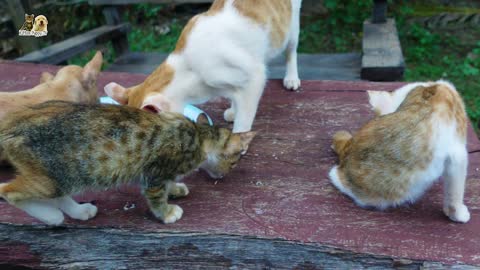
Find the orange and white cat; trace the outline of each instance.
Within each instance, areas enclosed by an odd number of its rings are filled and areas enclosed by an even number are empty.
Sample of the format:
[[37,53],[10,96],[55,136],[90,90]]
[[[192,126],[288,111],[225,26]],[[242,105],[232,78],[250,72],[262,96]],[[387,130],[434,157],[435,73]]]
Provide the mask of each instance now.
[[470,218],[470,214],[463,201],[468,161],[468,155],[466,147],[467,126],[468,120],[462,99],[452,84],[444,81],[423,83],[411,83],[392,92],[368,91],[370,102],[378,115],[353,135],[345,131],[336,132],[333,139],[333,148],[339,156],[340,164],[332,169],[329,175],[332,182],[339,190],[350,197],[361,207],[375,207],[381,209],[415,201],[442,175],[444,183],[444,200],[443,211],[452,221],[467,222]]
[[108,84],[105,88],[105,92],[119,103],[156,112],[163,111],[183,112],[184,105],[204,103],[212,98],[220,96],[230,99],[232,103],[231,108],[225,111],[224,118],[228,121],[234,121],[233,133],[250,131],[256,114],[257,108],[267,80],[267,62],[286,49],[287,61],[287,69],[283,85],[288,89],[295,90],[301,87],[297,69],[297,49],[301,0],[215,0],[209,10],[192,18],[184,28],[175,49],[161,65],[142,83],[127,89],[115,83]]

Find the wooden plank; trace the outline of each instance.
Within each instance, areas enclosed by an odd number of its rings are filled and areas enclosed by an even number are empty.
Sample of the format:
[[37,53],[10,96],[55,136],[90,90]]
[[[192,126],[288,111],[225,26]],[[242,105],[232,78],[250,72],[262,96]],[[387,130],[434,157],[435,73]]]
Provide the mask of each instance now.
[[[13,254],[0,263],[0,267],[15,266],[21,265],[25,267],[36,268],[64,269],[68,268],[83,269],[239,269],[398,269],[448,269],[450,267],[437,263],[354,253],[322,245],[304,244],[280,239],[274,240],[232,235],[219,235],[207,233],[159,233],[153,232],[143,233],[133,230],[65,228],[55,229],[23,227],[0,225],[0,242],[10,245],[10,249],[3,251],[0,243],[0,258],[2,253]],[[462,265],[462,269],[476,269],[472,266]],[[12,253],[23,249],[24,252]]]
[[[360,80],[360,74],[361,56],[356,53],[345,53],[343,54],[299,54],[298,58],[299,68],[299,75],[301,79],[306,80]],[[146,53],[132,52],[119,57],[113,64],[108,67],[109,71],[138,73],[141,74],[150,74],[157,68],[159,64],[165,60],[168,55],[163,53]],[[270,79],[283,79],[285,72],[285,58],[282,56],[273,60],[269,65],[269,70],[268,75]]]
[[37,39],[34,37],[28,37],[18,36],[18,30],[23,26],[25,15],[25,11],[20,0],[6,0],[7,7],[15,26],[17,35],[16,40],[23,53],[28,53],[35,50],[39,47]]
[[88,1],[90,5],[121,5],[136,4],[143,3],[162,4],[193,4],[210,3],[214,1],[212,0],[90,0]]
[[[123,34],[113,38],[112,41],[112,45],[117,56],[121,56],[129,51],[129,46],[128,42],[127,33]],[[117,8],[113,6],[105,6],[102,11],[104,15],[106,21],[108,25],[117,25],[121,24],[120,14]]]
[[379,23],[375,24],[367,20],[364,22],[363,29],[363,40],[362,44],[363,48],[361,78],[363,79],[375,81],[393,81],[402,79],[405,67],[405,64],[397,31],[395,21],[394,19],[388,19],[386,23]]
[[379,23],[386,23],[387,19],[387,4],[388,6],[387,0],[374,0],[374,5],[372,17],[372,23],[376,24]]
[[65,61],[78,54],[93,48],[99,43],[105,42],[113,38],[123,35],[130,30],[130,26],[128,23],[117,25],[108,25],[100,27],[55,44],[37,51],[28,54],[16,59],[17,61],[24,62],[55,64]]
[[[0,201],[0,249],[0,261],[23,260],[18,254],[25,254],[25,261],[37,260],[39,265],[56,267],[90,264],[97,268],[107,268],[106,263],[119,264],[124,263],[136,268],[135,261],[149,265],[151,260],[168,265],[180,260],[178,254],[187,258],[187,262],[196,258],[199,265],[203,265],[202,257],[231,264],[233,268],[254,268],[248,262],[269,268],[281,268],[282,260],[268,254],[277,254],[285,259],[286,268],[313,269],[322,267],[321,262],[312,258],[306,250],[310,250],[316,256],[324,256],[328,268],[332,253],[321,251],[327,246],[339,251],[338,262],[346,268],[361,268],[363,264],[346,264],[356,260],[345,254],[356,253],[361,257],[367,254],[390,258],[391,267],[396,266],[392,258],[411,261],[415,269],[426,260],[431,268],[451,264],[480,266],[480,152],[480,143],[473,133],[468,133],[469,167],[466,197],[466,204],[470,207],[472,218],[468,224],[457,224],[449,221],[442,213],[443,192],[440,183],[435,184],[417,204],[380,212],[361,209],[332,186],[327,178],[328,170],[338,161],[330,148],[332,134],[341,129],[356,130],[373,116],[365,90],[393,90],[404,83],[341,82],[329,81],[304,81],[302,92],[289,92],[282,89],[280,80],[268,82],[253,129],[260,132],[237,168],[224,179],[215,182],[202,172],[196,172],[184,179],[191,191],[190,196],[174,201],[185,210],[183,218],[175,224],[164,225],[154,219],[137,186],[124,186],[104,192],[88,192],[77,197],[78,201],[95,201],[100,211],[95,219],[85,222],[67,219],[65,228],[49,229],[19,210]],[[0,64],[0,84],[4,90],[20,89],[36,84],[41,72],[56,70],[52,66],[5,62]],[[111,80],[127,86],[136,85],[145,79],[144,75],[105,72],[101,74],[98,84],[100,90]],[[216,100],[202,106],[213,118],[217,125],[230,127],[221,117],[228,105],[225,101]],[[0,170],[3,180],[12,177],[11,172]],[[106,260],[88,260],[99,254],[105,255]],[[289,241],[285,247],[275,246],[276,241]],[[134,208],[124,211],[124,206],[133,204]],[[201,244],[198,235],[207,236]],[[116,249],[101,249],[110,245]],[[377,268],[389,268],[384,263]],[[235,239],[221,238],[234,235]],[[48,249],[45,244],[51,238]],[[2,239],[17,239],[9,242]],[[259,261],[265,254],[265,260]]]
[[18,35],[18,31],[15,31],[14,28],[15,28],[13,22],[9,16],[4,16],[0,18],[0,39],[5,39],[15,37]]

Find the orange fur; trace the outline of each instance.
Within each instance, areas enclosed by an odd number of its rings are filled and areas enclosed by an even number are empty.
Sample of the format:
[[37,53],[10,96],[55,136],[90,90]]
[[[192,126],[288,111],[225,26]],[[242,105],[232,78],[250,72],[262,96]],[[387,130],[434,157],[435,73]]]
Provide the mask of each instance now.
[[359,129],[353,137],[346,131],[337,132],[333,138],[333,148],[339,157],[340,163],[333,174],[343,186],[365,205],[377,206],[382,208],[388,205],[397,205],[407,200],[413,200],[415,197],[408,197],[414,184],[411,179],[414,173],[428,170],[434,159],[436,146],[431,143],[439,133],[438,123],[456,123],[457,134],[462,141],[466,143],[467,119],[464,104],[458,92],[449,88],[446,84],[440,83],[427,86],[419,86],[411,90],[395,112],[383,115],[379,115]]
[[261,0],[238,0],[234,1],[234,5],[241,14],[261,25],[270,29],[270,40],[273,47],[280,48],[283,44],[291,21],[292,11],[291,0],[273,0],[269,1]]
[[98,51],[94,58],[84,68],[72,65],[64,67],[57,72],[56,76],[46,73],[41,74],[40,84],[31,89],[15,92],[4,92],[0,93],[0,119],[2,119],[7,113],[18,110],[26,106],[40,103],[51,100],[60,100],[77,102],[96,103],[98,94],[97,95],[96,79],[100,71],[103,59],[102,54]]

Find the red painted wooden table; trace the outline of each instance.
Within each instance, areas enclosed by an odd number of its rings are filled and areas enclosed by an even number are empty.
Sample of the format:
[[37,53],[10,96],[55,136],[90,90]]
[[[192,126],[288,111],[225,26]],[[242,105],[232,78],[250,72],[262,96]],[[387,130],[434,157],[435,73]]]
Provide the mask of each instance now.
[[[355,130],[373,117],[365,90],[392,90],[403,83],[381,83],[326,81],[304,81],[302,92],[284,92],[280,81],[269,81],[253,129],[260,132],[237,168],[221,181],[210,180],[204,172],[197,172],[184,179],[191,191],[190,196],[175,201],[184,209],[184,217],[175,224],[165,225],[153,219],[137,186],[123,187],[105,192],[83,194],[76,198],[82,201],[95,201],[100,211],[95,218],[86,222],[67,219],[64,228],[50,228],[0,200],[0,266],[19,265],[36,268],[74,267],[111,269],[134,268],[240,268],[263,268],[308,269],[342,267],[358,269],[372,267],[384,268],[401,266],[407,268],[429,267],[433,268],[451,265],[480,266],[480,143],[471,128],[469,133],[468,144],[470,162],[465,201],[473,216],[468,224],[453,223],[442,214],[442,191],[440,183],[435,184],[421,200],[415,204],[381,212],[361,209],[332,186],[327,177],[328,170],[338,161],[330,148],[332,134],[341,129]],[[28,88],[36,84],[42,71],[55,71],[58,67],[8,62],[0,63],[0,91],[12,91]],[[106,83],[113,81],[129,86],[141,82],[145,77],[141,75],[102,72],[98,85],[100,91]],[[218,100],[202,106],[219,125],[227,125],[221,117],[228,105],[224,100]],[[10,179],[12,172],[3,170],[0,175],[2,180]]]

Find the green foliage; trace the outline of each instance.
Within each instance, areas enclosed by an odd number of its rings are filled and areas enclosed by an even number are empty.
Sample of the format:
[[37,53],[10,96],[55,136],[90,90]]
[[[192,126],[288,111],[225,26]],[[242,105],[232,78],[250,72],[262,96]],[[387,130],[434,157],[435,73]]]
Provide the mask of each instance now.
[[371,14],[372,0],[362,1],[349,1],[325,0],[324,4],[327,10],[326,14],[322,16],[305,16],[302,18],[299,51],[306,53],[316,53],[320,52],[324,53],[333,52],[346,52],[359,49],[362,37],[361,32],[363,21]]
[[132,31],[129,33],[128,38],[131,51],[150,51],[169,52],[173,50],[183,28],[183,25],[179,24],[178,22],[174,21],[169,26],[169,32],[163,35],[156,32],[154,27],[142,27],[138,28],[134,27]]

